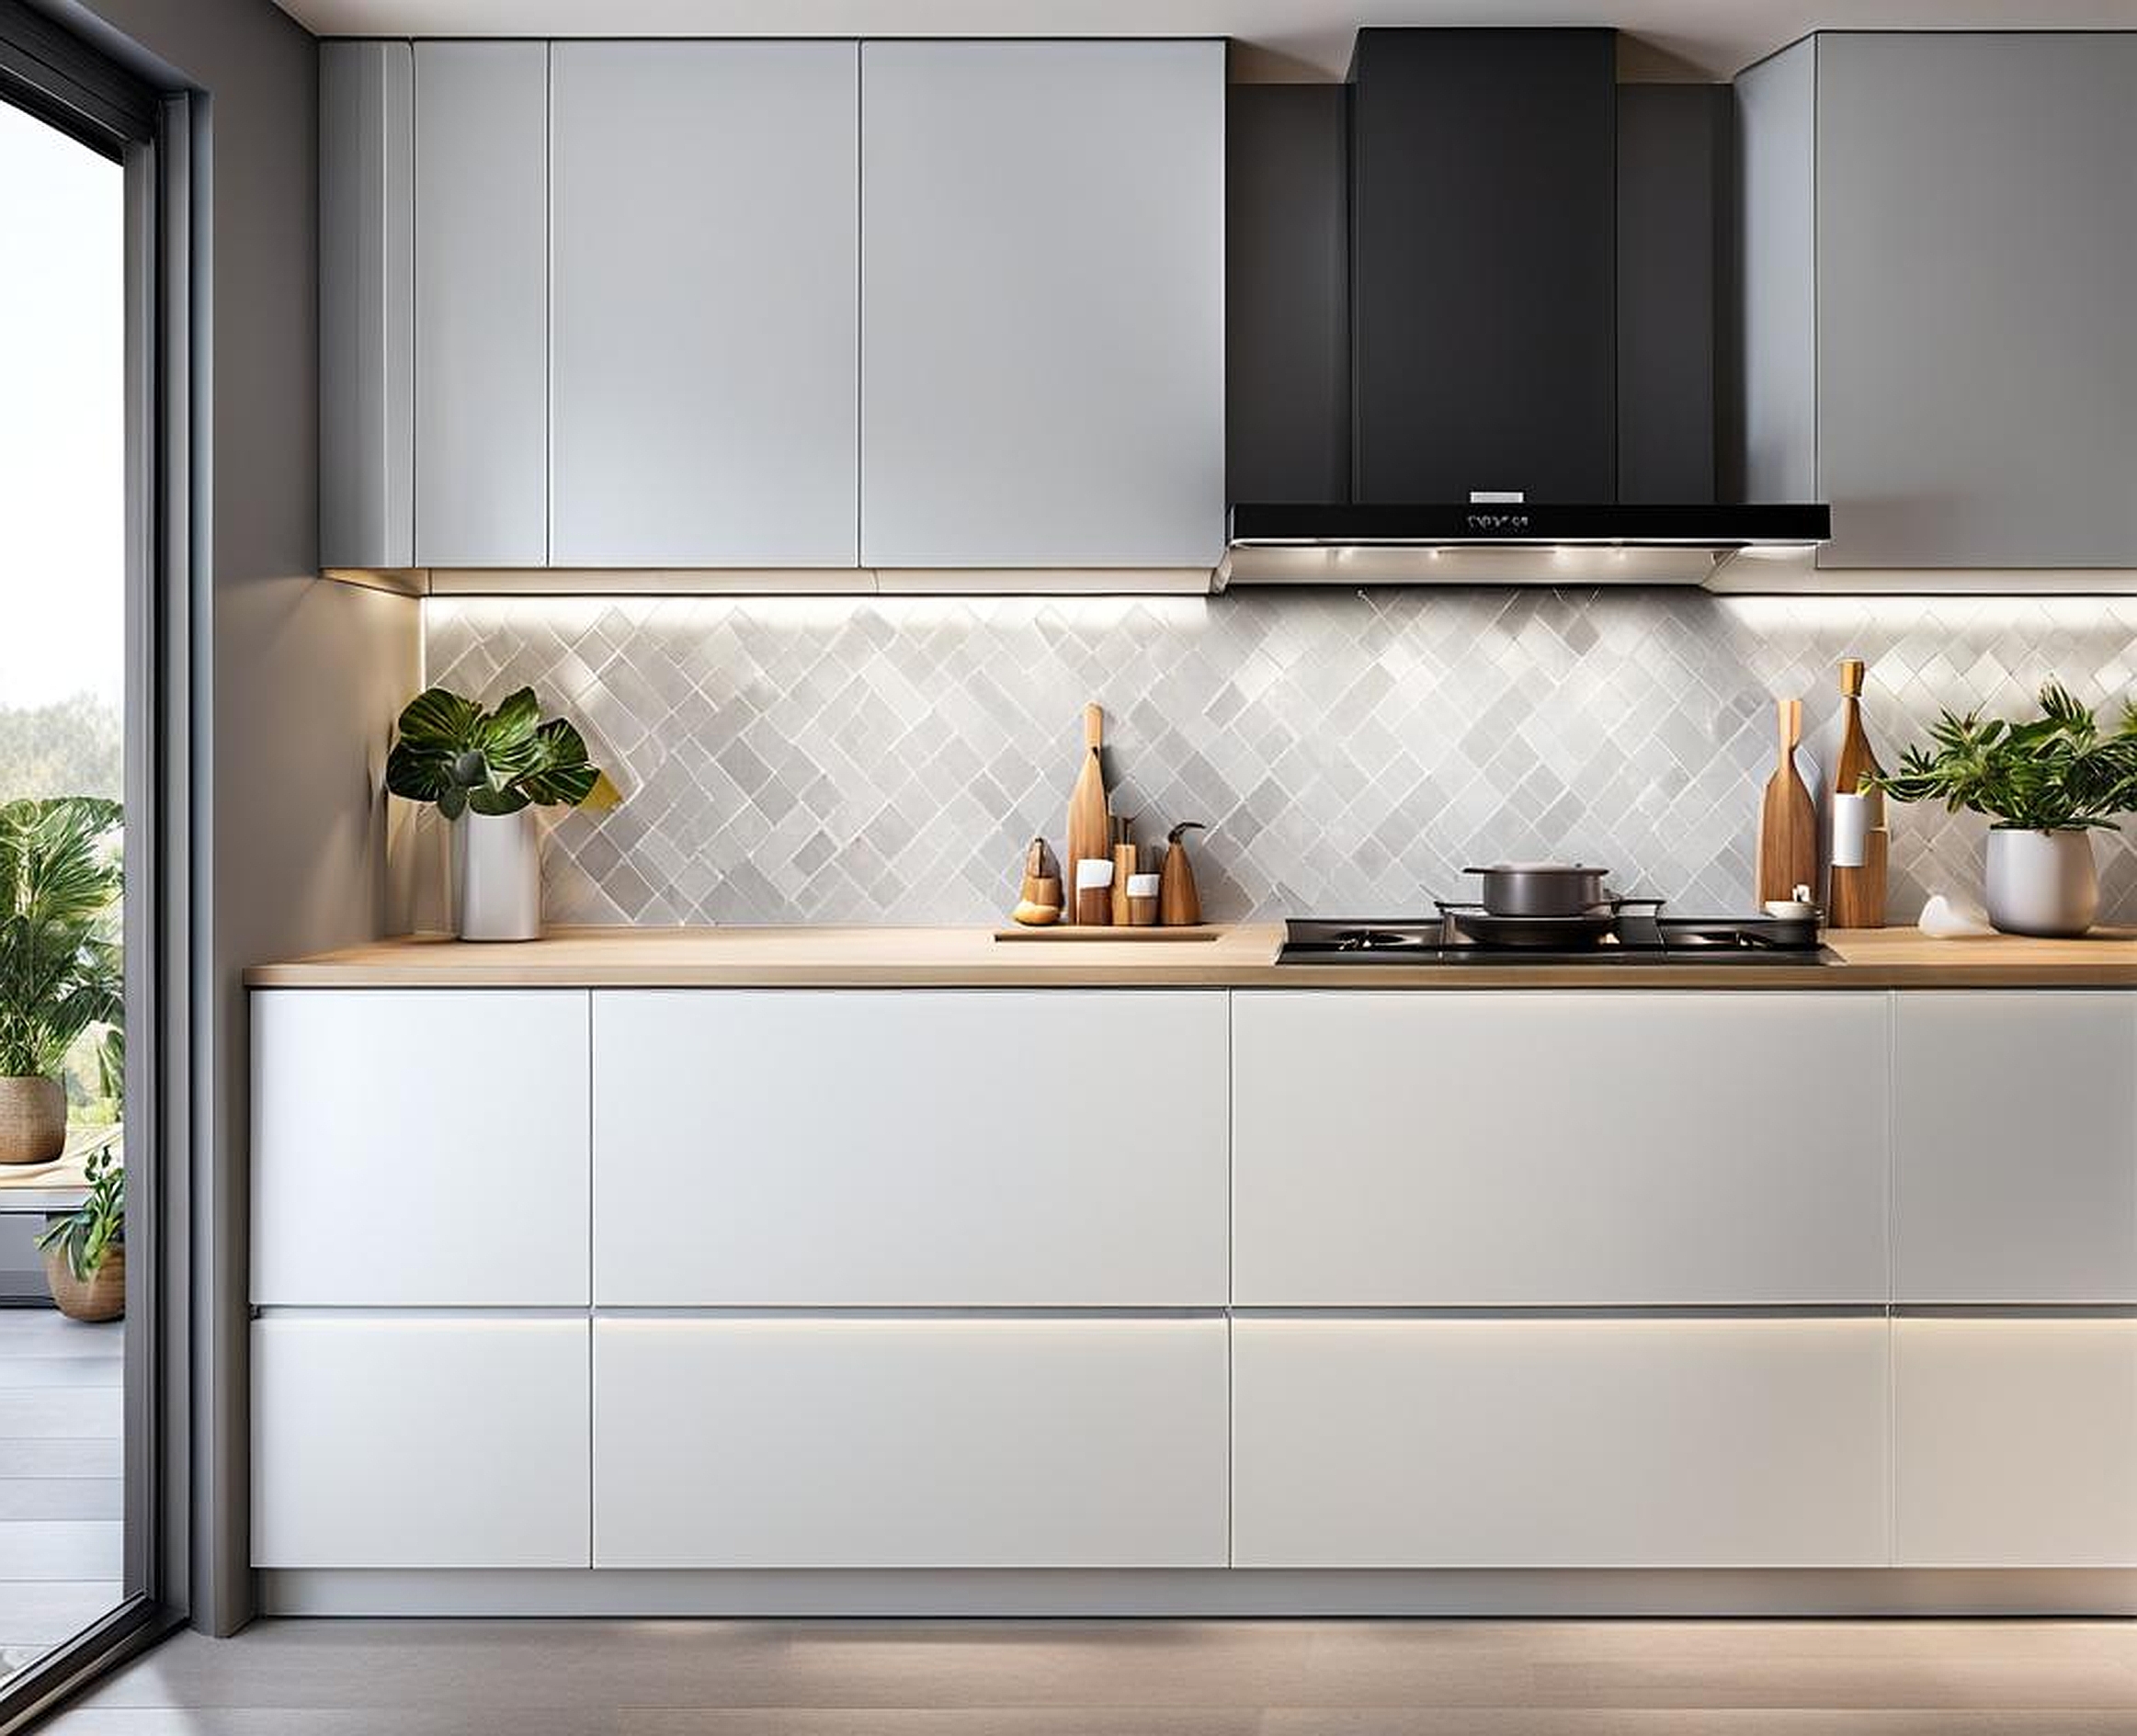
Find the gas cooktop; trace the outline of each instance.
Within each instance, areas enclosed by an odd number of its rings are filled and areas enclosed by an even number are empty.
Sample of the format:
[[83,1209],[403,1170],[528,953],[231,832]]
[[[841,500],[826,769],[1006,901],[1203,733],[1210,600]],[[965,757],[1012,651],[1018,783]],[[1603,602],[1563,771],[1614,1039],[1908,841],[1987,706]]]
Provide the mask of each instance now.
[[1629,965],[1821,965],[1836,961],[1810,923],[1763,917],[1698,918],[1665,915],[1651,911],[1620,913],[1604,932],[1554,942],[1547,933],[1531,944],[1509,945],[1480,941],[1463,933],[1456,918],[1465,907],[1449,906],[1438,916],[1421,919],[1290,919],[1277,959],[1279,964],[1392,965],[1574,966],[1602,970]]

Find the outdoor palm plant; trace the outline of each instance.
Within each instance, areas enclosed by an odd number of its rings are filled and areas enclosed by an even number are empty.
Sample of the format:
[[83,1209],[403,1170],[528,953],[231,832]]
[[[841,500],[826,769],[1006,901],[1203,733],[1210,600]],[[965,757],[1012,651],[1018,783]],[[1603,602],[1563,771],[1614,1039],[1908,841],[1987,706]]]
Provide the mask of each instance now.
[[119,803],[97,798],[69,797],[0,802],[0,1162],[43,1162],[58,1155],[65,1138],[65,1097],[57,1076],[75,1042],[93,1029],[115,1030],[123,1017],[123,986],[118,925],[122,878],[119,845],[121,812]]

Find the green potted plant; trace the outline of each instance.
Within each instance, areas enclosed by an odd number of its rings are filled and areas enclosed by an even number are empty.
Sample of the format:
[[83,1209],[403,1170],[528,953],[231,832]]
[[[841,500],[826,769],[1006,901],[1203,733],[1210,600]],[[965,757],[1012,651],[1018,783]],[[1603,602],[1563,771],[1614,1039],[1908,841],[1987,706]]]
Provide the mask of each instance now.
[[1969,811],[1990,817],[1984,890],[1989,920],[2003,932],[2050,936],[2081,936],[2089,929],[2098,910],[2098,885],[2090,832],[2113,828],[2121,815],[2137,811],[2137,704],[2126,703],[2117,730],[2105,733],[2089,709],[2052,680],[2039,692],[2040,718],[2016,721],[1944,712],[1930,731],[1930,745],[1908,748],[1895,770],[1867,781],[1899,802],[1942,800],[1949,811]]
[[68,1053],[79,1038],[97,1027],[116,1027],[122,1018],[123,987],[117,925],[122,878],[118,845],[121,811],[116,802],[85,796],[0,802],[0,1163],[34,1163],[53,1161],[64,1152],[67,1100],[60,1074]]
[[125,1176],[115,1147],[107,1147],[91,1155],[86,1169],[90,1190],[82,1207],[51,1219],[37,1242],[44,1255],[48,1282],[55,1305],[70,1318],[88,1322],[108,1321],[123,1314],[125,1300]]
[[531,688],[520,688],[490,711],[448,688],[433,687],[417,696],[402,712],[386,769],[386,788],[395,795],[433,805],[454,828],[458,866],[457,932],[465,940],[520,940],[537,938],[540,931],[540,835],[535,810],[551,806],[577,807],[601,790],[612,797],[613,788],[590,762],[581,732],[563,718],[540,720],[540,708]]

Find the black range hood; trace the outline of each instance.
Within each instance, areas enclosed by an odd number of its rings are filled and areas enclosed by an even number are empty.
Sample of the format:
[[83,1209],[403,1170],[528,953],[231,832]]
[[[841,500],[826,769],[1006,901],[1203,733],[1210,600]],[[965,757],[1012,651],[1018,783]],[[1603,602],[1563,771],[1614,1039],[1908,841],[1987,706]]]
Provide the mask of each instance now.
[[1218,583],[1702,584],[1745,555],[1800,560],[1830,532],[1824,505],[1734,504],[1730,308],[1733,307],[1730,88],[1616,85],[1614,31],[1589,28],[1360,30],[1347,87],[1234,89],[1232,117],[1230,546]]

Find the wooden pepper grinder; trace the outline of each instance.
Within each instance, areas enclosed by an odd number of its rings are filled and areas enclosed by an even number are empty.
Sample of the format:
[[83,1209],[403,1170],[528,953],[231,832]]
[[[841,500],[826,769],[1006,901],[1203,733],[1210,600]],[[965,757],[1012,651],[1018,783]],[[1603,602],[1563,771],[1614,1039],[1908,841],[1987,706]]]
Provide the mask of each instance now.
[[[1863,660],[1850,658],[1840,663],[1840,686],[1844,698],[1844,732],[1835,776],[1835,846],[1829,883],[1828,923],[1840,928],[1875,928],[1886,923],[1890,840],[1882,790],[1862,789],[1863,779],[1882,775],[1862,722],[1860,700],[1866,673]],[[1862,805],[1859,814],[1850,811],[1857,800]],[[1859,852],[1853,846],[1859,832]]]
[[1165,926],[1189,926],[1199,925],[1201,919],[1197,884],[1184,840],[1187,831],[1204,828],[1202,823],[1184,822],[1174,826],[1167,834],[1167,847],[1161,869],[1159,895],[1159,922]]

